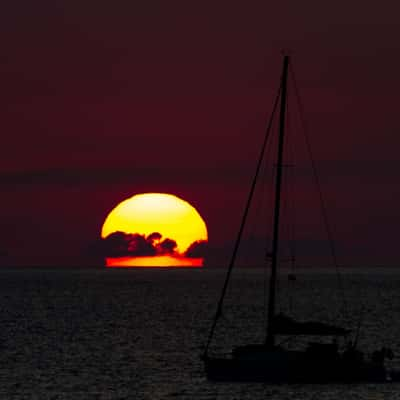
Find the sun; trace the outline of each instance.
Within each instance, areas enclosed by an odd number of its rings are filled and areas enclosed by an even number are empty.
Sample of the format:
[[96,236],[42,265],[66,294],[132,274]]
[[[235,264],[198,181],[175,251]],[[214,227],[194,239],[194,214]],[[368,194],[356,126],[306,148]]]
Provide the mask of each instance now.
[[202,251],[208,240],[208,234],[206,225],[203,219],[195,208],[187,202],[172,194],[160,193],[144,193],[135,195],[121,202],[109,213],[102,226],[101,235],[104,245],[107,266],[200,266],[204,263]]

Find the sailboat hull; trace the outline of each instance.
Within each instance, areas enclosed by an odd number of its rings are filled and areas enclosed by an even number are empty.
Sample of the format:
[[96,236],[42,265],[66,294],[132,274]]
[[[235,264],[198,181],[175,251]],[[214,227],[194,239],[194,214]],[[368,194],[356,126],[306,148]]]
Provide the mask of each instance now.
[[302,352],[285,351],[283,352],[272,352],[257,358],[217,358],[209,357],[205,359],[205,368],[208,379],[215,381],[221,381],[287,383],[326,383],[387,382],[392,380],[383,365],[362,361],[348,361],[340,357],[323,359],[310,358]]

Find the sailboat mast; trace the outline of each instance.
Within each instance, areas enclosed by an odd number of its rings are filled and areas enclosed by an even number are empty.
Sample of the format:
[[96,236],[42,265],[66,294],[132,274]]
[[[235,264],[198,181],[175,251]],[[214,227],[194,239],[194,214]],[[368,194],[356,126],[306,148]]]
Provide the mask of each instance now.
[[272,253],[271,272],[269,286],[269,296],[267,322],[268,322],[267,329],[266,344],[269,346],[274,346],[275,342],[274,323],[276,296],[277,265],[279,246],[279,229],[281,194],[283,158],[284,142],[285,126],[286,108],[287,86],[287,81],[289,60],[289,56],[285,54],[283,61],[283,67],[281,79],[280,108],[279,127],[278,148],[276,174],[275,189],[275,198],[272,247]]

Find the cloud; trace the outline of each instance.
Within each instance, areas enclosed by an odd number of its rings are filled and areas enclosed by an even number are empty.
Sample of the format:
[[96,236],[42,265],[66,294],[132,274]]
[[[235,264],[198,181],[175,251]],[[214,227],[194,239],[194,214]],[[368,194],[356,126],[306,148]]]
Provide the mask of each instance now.
[[208,247],[208,242],[203,240],[199,240],[201,241],[196,241],[192,243],[186,251],[184,255],[189,258],[196,258],[205,257],[205,254]]
[[174,254],[176,250],[177,244],[174,240],[166,238],[161,242],[158,244],[157,249],[160,250],[161,250],[161,254]]
[[154,166],[134,165],[126,166],[112,165],[107,167],[87,168],[83,167],[79,168],[58,167],[39,169],[10,171],[0,172],[0,184],[10,186],[60,185],[64,186],[69,185],[73,186],[77,185],[104,184],[124,184],[128,183],[132,184],[132,180],[137,184],[145,184],[149,182],[159,182],[161,177],[168,177],[169,181],[174,176],[174,183],[187,184],[191,182],[202,183],[216,182],[235,183],[239,180],[245,182],[252,170],[247,170],[245,165],[231,165],[224,168],[219,168],[217,173],[214,168],[205,168],[202,166],[191,166],[189,172],[188,168],[184,169],[179,166],[160,167]]
[[130,256],[134,257],[164,255],[171,255],[176,253],[177,242],[169,238],[162,240],[162,236],[159,232],[154,232],[147,236],[135,233],[136,234],[129,234],[118,231],[112,233],[100,241],[96,252],[105,257],[123,257]]
[[157,232],[154,232],[149,235],[148,234],[147,240],[152,242],[152,244],[155,240],[158,241],[162,238],[162,235],[161,234]]
[[89,253],[101,257],[139,257],[167,255],[172,255],[176,257],[201,258],[205,257],[209,242],[201,240],[193,242],[189,247],[184,254],[178,253],[176,241],[170,238],[163,239],[162,235],[158,232],[154,232],[146,236],[139,233],[129,234],[119,231],[112,233],[105,238],[98,241],[94,244],[90,246]]

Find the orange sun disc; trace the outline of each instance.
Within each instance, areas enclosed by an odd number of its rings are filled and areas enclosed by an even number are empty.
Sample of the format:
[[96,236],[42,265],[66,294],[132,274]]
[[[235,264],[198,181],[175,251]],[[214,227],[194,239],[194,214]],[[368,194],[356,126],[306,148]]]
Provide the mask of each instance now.
[[[187,202],[171,194],[157,193],[146,193],[136,195],[119,203],[108,215],[101,230],[101,237],[105,240],[110,239],[117,232],[124,234],[123,238],[129,242],[124,254],[115,254],[106,257],[106,266],[202,266],[202,257],[187,257],[187,250],[193,247],[193,244],[207,242],[208,237],[206,224],[196,209]],[[160,235],[151,235],[156,233]]]

